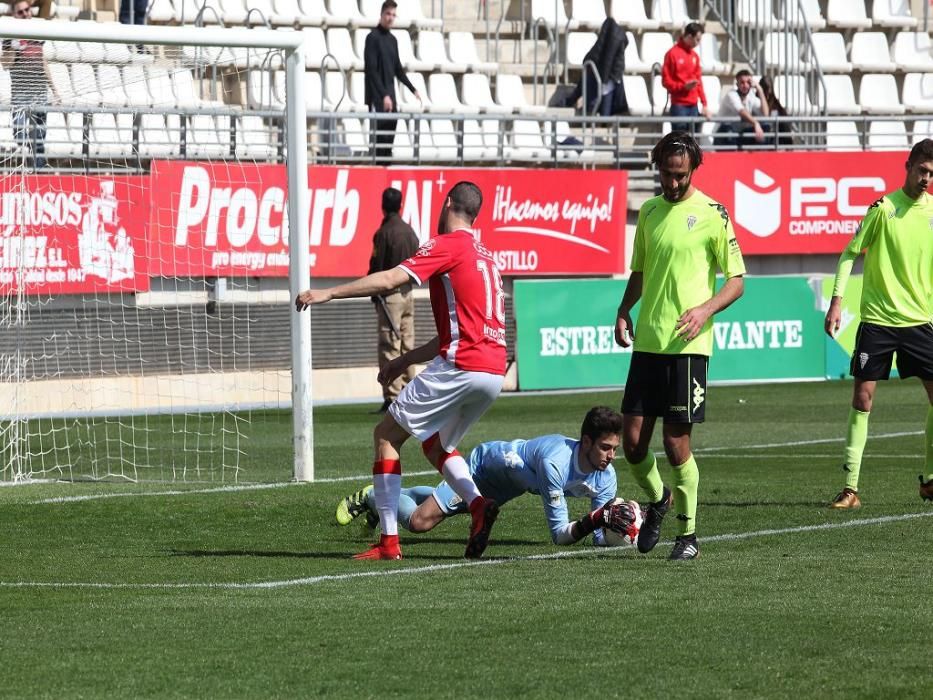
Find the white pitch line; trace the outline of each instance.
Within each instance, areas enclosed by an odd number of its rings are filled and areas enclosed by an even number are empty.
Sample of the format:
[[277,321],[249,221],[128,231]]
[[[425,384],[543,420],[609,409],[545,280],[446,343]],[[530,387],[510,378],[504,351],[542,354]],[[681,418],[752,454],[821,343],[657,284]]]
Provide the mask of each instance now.
[[[53,588],[120,589],[158,589],[162,590],[185,589],[255,590],[317,585],[322,583],[447,571],[468,567],[493,566],[531,561],[553,560],[565,558],[612,554],[632,547],[596,548],[568,550],[555,553],[403,568],[327,575],[285,580],[247,583],[116,583],[74,582],[10,582],[0,581],[0,588]],[[735,541],[763,537],[891,523],[933,517],[933,511],[839,522],[708,536],[701,539],[701,543]]]
[[[64,496],[31,501],[29,505],[58,504],[116,498],[170,496],[197,494],[227,493],[280,488],[297,484],[294,482],[254,484],[187,490],[171,490],[151,492],[132,492],[89,494],[77,496]],[[706,453],[737,449],[762,449],[845,442],[845,437],[838,437],[811,440],[736,446],[720,446],[694,449],[693,453]],[[313,483],[335,483],[353,481],[362,481],[370,478],[369,474],[316,479]],[[911,431],[870,435],[871,440],[923,435],[923,431]],[[413,472],[405,472],[404,477],[432,475],[438,473],[432,470]]]
[[[709,459],[753,459],[757,460],[768,459],[787,459],[788,455],[784,454],[717,454],[715,455],[709,455]],[[925,458],[925,455],[917,454],[899,454],[895,455],[885,454],[863,454],[863,459],[878,459],[889,458],[906,459]],[[805,454],[793,453],[794,459],[828,459],[839,460],[841,456],[833,454]]]

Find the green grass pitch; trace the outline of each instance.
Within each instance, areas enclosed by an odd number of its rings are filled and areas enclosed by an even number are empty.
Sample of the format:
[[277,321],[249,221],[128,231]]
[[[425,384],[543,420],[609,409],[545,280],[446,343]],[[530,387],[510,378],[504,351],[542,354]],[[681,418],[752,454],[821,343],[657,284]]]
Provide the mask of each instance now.
[[[842,486],[841,458],[850,382],[710,388],[706,424],[696,427],[694,444],[701,475],[698,525],[702,556],[692,563],[667,562],[674,523],[666,520],[660,546],[652,553],[551,545],[538,499],[528,495],[505,506],[483,563],[463,562],[468,518],[453,518],[425,536],[404,535],[402,562],[357,562],[347,559],[370,541],[361,526],[337,527],[332,518],[337,499],[366,483],[371,460],[370,406],[322,407],[314,412],[318,483],[220,492],[205,484],[43,484],[0,488],[0,697],[224,697],[674,697],[679,698],[930,697],[931,572],[933,568],[933,505],[919,500],[916,475],[923,469],[925,394],[917,381],[880,384],[862,474],[862,510],[831,512],[824,505]],[[575,435],[586,408],[598,403],[618,406],[620,393],[503,397],[468,436],[463,452],[480,441],[559,432]],[[239,485],[285,482],[290,474],[290,416],[255,413]],[[408,445],[402,459],[408,474],[428,469],[416,445]],[[641,498],[623,465],[618,469],[622,495]],[[405,484],[437,482],[436,474],[406,477]]]

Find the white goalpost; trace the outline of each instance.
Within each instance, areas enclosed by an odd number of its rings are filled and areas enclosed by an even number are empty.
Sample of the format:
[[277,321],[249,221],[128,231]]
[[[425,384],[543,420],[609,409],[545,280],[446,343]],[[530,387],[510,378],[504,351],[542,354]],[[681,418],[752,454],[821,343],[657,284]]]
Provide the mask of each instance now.
[[43,479],[157,481],[235,481],[267,468],[262,424],[271,409],[291,409],[292,479],[314,480],[310,313],[296,314],[292,300],[310,284],[309,209],[304,37],[301,32],[5,19],[0,19],[3,65],[0,69],[0,483]]

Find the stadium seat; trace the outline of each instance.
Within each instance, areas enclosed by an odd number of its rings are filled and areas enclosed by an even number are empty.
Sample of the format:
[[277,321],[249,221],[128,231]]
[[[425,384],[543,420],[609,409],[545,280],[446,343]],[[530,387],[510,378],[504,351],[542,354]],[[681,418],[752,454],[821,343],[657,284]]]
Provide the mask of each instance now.
[[151,104],[158,106],[169,106],[173,107],[178,106],[168,71],[164,66],[148,66],[143,69],[146,76],[149,93],[151,100]]
[[433,155],[435,160],[442,162],[456,162],[458,159],[458,153],[459,145],[456,125],[451,119],[434,119],[429,121],[432,143],[435,150]]
[[329,71],[325,73],[323,86],[325,99],[333,111],[344,113],[348,112],[367,113],[369,108],[364,104],[355,101],[350,94],[349,87],[346,83],[344,73],[340,71]]
[[631,116],[648,116],[652,115],[652,103],[647,90],[645,79],[641,76],[626,75],[622,77]]
[[641,48],[640,54],[643,62],[651,66],[657,63],[662,66],[666,52],[675,44],[669,32],[647,32],[642,35]]
[[812,115],[818,111],[812,103],[804,77],[800,75],[778,75],[774,81],[774,87],[775,93],[790,114],[795,115]]
[[432,104],[423,76],[419,73],[409,73],[407,76],[414,87],[420,94],[422,98],[421,102],[405,87],[396,82],[396,94],[398,101],[400,111],[417,113],[425,111],[430,111]]
[[427,64],[433,64],[435,69],[448,73],[462,73],[466,71],[468,66],[462,63],[452,61],[448,56],[443,34],[438,31],[421,31],[418,35],[417,55],[419,60]]
[[827,21],[829,25],[844,29],[871,29],[872,23],[866,13],[865,3],[861,0],[827,0]]
[[800,46],[796,34],[789,32],[769,32],[763,39],[762,45],[766,68],[770,71],[778,71],[796,73],[808,72],[811,67],[810,63],[802,58]]
[[499,74],[496,78],[496,103],[520,114],[540,114],[546,112],[547,108],[541,105],[534,105],[527,102],[521,77],[513,74]]
[[[421,72],[432,72],[437,69],[437,64],[423,61],[415,57],[410,33],[399,30],[391,30],[397,41],[400,61],[406,70]],[[357,30],[357,37],[361,32],[368,33],[368,30]]]
[[[823,80],[826,87],[826,113],[832,115],[860,114],[862,110],[856,99],[850,75],[824,75]],[[822,107],[822,96],[818,102]],[[822,91],[818,90],[818,95],[822,95]]]
[[449,32],[448,37],[448,42],[450,57],[453,63],[465,65],[469,70],[474,72],[495,73],[498,68],[498,63],[482,61],[478,54],[474,37],[471,32]]
[[361,71],[354,71],[350,76],[348,87],[349,96],[353,102],[364,106],[364,111],[369,111],[369,107],[365,101],[365,74]]
[[915,144],[920,141],[929,138],[933,138],[933,120],[927,119],[914,121],[911,132],[911,144]]
[[685,0],[652,0],[651,7],[651,17],[658,22],[660,27],[678,31],[684,28],[691,20],[687,11]]
[[273,25],[282,26],[291,26],[298,24],[309,26],[320,26],[324,24],[326,12],[323,5],[323,0],[318,0],[316,8],[309,0],[305,2],[306,11],[297,0],[273,0],[273,13],[269,19]]
[[336,26],[347,26],[353,28],[364,26],[373,27],[378,23],[378,18],[373,22],[361,15],[355,0],[349,2],[334,0],[328,0],[326,7],[325,0],[299,0],[301,8],[305,13],[313,15],[323,14],[323,24],[329,27]]
[[361,119],[357,117],[346,117],[339,120],[342,127],[341,135],[343,144],[347,147],[351,156],[356,157],[360,157],[368,155],[371,147],[368,128],[369,119]]
[[929,34],[925,32],[912,32],[904,31],[897,34],[894,41],[892,53],[892,57],[899,70],[906,72],[933,72],[933,58],[931,54],[932,47]]
[[634,35],[630,30],[627,34],[628,41],[625,51],[625,71],[628,73],[650,73],[651,69],[651,64],[644,62],[639,55],[638,46]]
[[511,142],[504,150],[504,157],[509,160],[522,161],[539,161],[548,159],[551,155],[551,151],[544,143],[540,124],[537,120],[517,119],[513,121],[511,132]]
[[784,3],[785,16],[783,18],[786,27],[790,28],[801,29],[806,26],[812,31],[818,31],[824,29],[827,23],[822,14],[819,2],[819,0],[801,0],[800,5],[796,2]]
[[[328,50],[325,35],[324,29],[320,27],[305,27],[300,30],[304,38],[305,54],[305,64],[306,68],[315,70],[320,69]],[[329,67],[335,67],[331,61]]]
[[531,0],[531,9],[530,20],[533,23],[540,18],[544,19],[544,23],[554,31],[560,33],[577,29],[578,25],[577,21],[567,17],[565,8],[562,1],[556,2],[552,0]]
[[428,79],[428,87],[431,99],[431,105],[428,111],[438,113],[448,113],[452,114],[461,113],[479,113],[479,107],[463,104],[458,95],[453,76],[445,73],[436,73],[430,75]]
[[872,20],[875,25],[883,27],[910,28],[917,27],[918,20],[910,15],[910,0],[872,0]]
[[826,146],[828,151],[838,151],[861,150],[861,141],[857,126],[854,121],[826,121]]
[[230,146],[229,117],[200,114],[189,115],[186,136],[187,156],[197,158],[224,158],[230,155]]
[[256,115],[241,115],[236,118],[236,141],[235,154],[238,159],[249,159],[262,161],[269,160],[275,157],[277,149],[274,137],[274,132],[264,123],[262,118]]
[[[327,101],[323,91],[323,86],[321,77],[318,72],[307,71],[304,75],[305,97],[306,109],[310,112],[321,112],[330,111],[332,105]],[[284,100],[285,93],[284,90],[280,94]]]
[[47,62],[73,63],[81,61],[81,53],[79,43],[65,41],[53,40],[46,42],[44,49],[44,57]]
[[719,40],[717,36],[710,32],[704,32],[701,37],[701,41],[697,49],[698,54],[700,55],[702,72],[705,74],[718,75],[730,75],[732,71],[730,65],[720,60],[721,52],[721,48]]
[[721,102],[723,87],[721,81],[717,76],[709,75],[702,75],[702,81],[703,87],[709,104],[709,108],[712,115],[718,114]]
[[927,73],[909,73],[904,76],[902,93],[904,106],[907,112],[933,113],[933,74]]
[[[353,46],[353,42],[348,29],[344,27],[335,27],[326,29],[327,47],[328,52],[335,57],[339,65],[342,70],[363,70],[364,67],[362,58],[357,56]],[[332,68],[329,64],[326,68]]]
[[102,98],[102,104],[109,106],[124,107],[127,103],[127,97],[123,85],[123,76],[118,66],[110,64],[102,64],[97,66],[97,82]]
[[495,103],[492,97],[488,75],[474,74],[464,74],[462,81],[462,99],[463,103],[485,113],[508,113],[512,110]]
[[89,154],[91,158],[127,158],[132,156],[133,136],[132,115],[127,113],[116,114],[106,113],[94,113],[90,115]]
[[868,150],[903,151],[909,150],[909,143],[904,122],[891,120],[875,120],[870,123],[867,139],[867,146]]
[[654,109],[654,114],[660,115],[664,113],[668,106],[669,94],[667,90],[662,84],[662,79],[660,75],[654,75],[651,80],[651,98]]
[[736,22],[739,26],[754,27],[768,31],[778,30],[784,28],[784,22],[775,16],[772,0],[736,0],[735,11]]
[[98,64],[105,62],[105,44],[98,42],[81,42],[79,45],[80,60],[85,63]]
[[[285,85],[285,72],[280,70],[272,71],[254,69],[248,72],[246,81],[247,95],[247,105],[250,109],[261,110],[267,109],[279,110],[284,108]],[[320,103],[315,107],[315,111],[320,110]],[[306,105],[309,104],[306,96]]]
[[148,23],[153,24],[157,24],[170,23],[175,21],[175,10],[171,0],[151,0],[148,7],[147,16]]
[[[46,63],[46,71],[49,81],[49,85],[56,98],[57,102],[66,106],[70,106],[74,104],[74,98],[75,92],[72,86],[71,80],[71,76],[68,65],[63,63]],[[5,70],[4,74],[9,76],[9,72]]]
[[402,119],[396,120],[396,134],[392,150],[392,156],[394,160],[409,161],[414,160],[414,145],[409,131],[408,120]]
[[854,69],[865,73],[894,72],[897,65],[892,61],[887,39],[883,32],[858,32],[853,35],[851,49],[851,61]]
[[498,156],[498,134],[499,120],[485,120],[481,122],[475,119],[464,119],[463,156],[465,161],[476,161],[495,160]]
[[[83,142],[83,115],[76,113],[49,112],[47,115],[45,145],[46,155],[51,158],[75,158],[82,156]],[[5,110],[1,113],[6,119],[0,123],[0,132],[4,137],[9,134],[9,142],[4,139],[2,143],[13,143],[13,135],[10,126],[10,112]]]
[[893,75],[885,74],[864,74],[861,78],[858,96],[858,101],[864,112],[871,114],[903,114],[905,109],[899,98],[895,79]]
[[[7,104],[9,104],[11,97],[11,78],[9,72],[2,69],[0,65],[0,102]],[[10,110],[0,110],[0,113],[7,112]]]
[[126,105],[131,107],[134,106],[150,106],[152,101],[147,84],[146,75],[143,70],[143,66],[133,64],[122,67],[123,82],[123,88],[126,95]]
[[406,22],[419,29],[431,29],[440,30],[443,25],[442,19],[428,17],[424,14],[421,2],[421,0],[397,0],[398,4],[397,13],[397,21]]
[[165,115],[157,114],[141,114],[140,118],[139,139],[139,156],[145,159],[171,158],[179,156],[179,140],[170,138],[166,125]]
[[572,32],[567,35],[566,46],[566,57],[568,67],[575,68],[581,68],[586,54],[595,43],[597,38],[597,34],[590,32]]
[[[73,90],[72,103],[83,106],[97,106],[102,104],[103,98],[98,87],[96,75],[92,65],[84,63],[77,63],[70,66],[71,78],[71,85]],[[118,86],[115,91],[114,99],[118,102],[117,106],[121,106],[120,102],[125,103],[125,95],[120,96],[121,91]]]
[[[372,22],[371,26],[375,26],[379,24],[381,13],[381,8],[383,0],[361,0],[359,10],[359,14],[367,20]],[[396,29],[408,29],[411,25],[411,19],[403,15],[401,2],[399,2],[396,12],[396,17],[393,27]],[[348,5],[356,5],[355,0],[342,0],[339,6]],[[331,0],[331,6],[334,7],[334,0]]]
[[[330,0],[329,9],[336,11],[338,7],[341,13],[345,13],[348,19],[347,24],[353,28],[364,27],[373,28],[379,24],[380,16],[381,2],[376,2],[374,9],[372,0],[363,0],[363,7],[362,12],[356,0]],[[393,26],[397,29],[405,29],[411,24],[400,20],[396,16],[396,21]],[[330,24],[329,19],[325,17],[325,22]]]
[[220,9],[220,16],[225,26],[245,25],[247,16],[246,7],[243,0],[215,0],[219,3]]
[[272,0],[244,0],[245,10],[244,24],[248,26],[264,26],[271,23],[273,17],[275,12]]
[[577,21],[579,29],[587,29],[598,30],[602,25],[606,18],[606,9],[603,0],[572,0],[571,17]]
[[811,39],[814,48],[814,52],[817,57],[820,69],[824,72],[837,73],[850,73],[853,67],[847,56],[844,38],[840,32],[818,32],[811,35]]
[[611,0],[610,9],[610,16],[626,28],[641,31],[652,30],[656,30],[661,26],[657,20],[648,18],[645,12],[645,7],[643,2],[628,0]]

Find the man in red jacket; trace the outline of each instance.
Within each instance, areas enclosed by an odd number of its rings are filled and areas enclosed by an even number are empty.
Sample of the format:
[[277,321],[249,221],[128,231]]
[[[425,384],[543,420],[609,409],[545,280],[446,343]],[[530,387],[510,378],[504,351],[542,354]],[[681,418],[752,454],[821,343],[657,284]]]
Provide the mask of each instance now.
[[695,49],[700,43],[705,27],[697,22],[690,22],[685,28],[683,34],[676,44],[665,55],[662,70],[662,83],[670,95],[670,113],[673,131],[695,131],[695,123],[674,121],[678,117],[695,117],[700,115],[699,103],[703,105],[702,113],[706,120],[710,118],[709,105],[703,88],[700,58]]

